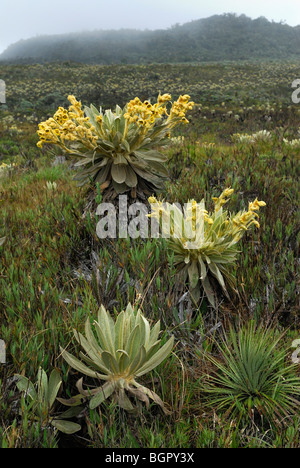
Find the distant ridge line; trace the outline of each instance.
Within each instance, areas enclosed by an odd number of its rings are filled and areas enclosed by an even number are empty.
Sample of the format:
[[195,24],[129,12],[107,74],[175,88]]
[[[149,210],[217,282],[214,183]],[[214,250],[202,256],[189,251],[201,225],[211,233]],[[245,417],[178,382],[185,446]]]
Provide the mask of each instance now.
[[0,61],[23,63],[44,63],[58,61],[72,61],[89,64],[130,64],[199,62],[233,60],[282,59],[300,59],[300,26],[293,27],[282,23],[271,22],[263,17],[252,19],[246,16],[227,13],[193,21],[166,29],[141,31],[129,29],[89,31],[78,33],[45,35],[19,41],[9,46],[0,56]]

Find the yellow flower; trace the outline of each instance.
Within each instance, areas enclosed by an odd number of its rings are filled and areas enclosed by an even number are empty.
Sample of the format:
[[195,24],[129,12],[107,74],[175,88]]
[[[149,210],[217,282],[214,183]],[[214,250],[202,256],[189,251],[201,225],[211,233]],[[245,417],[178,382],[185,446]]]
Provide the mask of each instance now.
[[245,212],[240,218],[241,223],[246,224],[248,223],[251,218],[252,218],[253,214],[250,210],[249,212]]
[[224,197],[228,197],[231,196],[234,191],[234,189],[228,188],[224,190],[223,193]]
[[169,94],[165,94],[161,96],[159,93],[158,100],[158,104],[162,104],[171,100],[171,95]]
[[249,210],[253,211],[255,210],[259,210],[260,207],[265,206],[266,206],[266,203],[263,201],[258,201],[257,198],[253,201],[255,202],[250,202],[249,205]]

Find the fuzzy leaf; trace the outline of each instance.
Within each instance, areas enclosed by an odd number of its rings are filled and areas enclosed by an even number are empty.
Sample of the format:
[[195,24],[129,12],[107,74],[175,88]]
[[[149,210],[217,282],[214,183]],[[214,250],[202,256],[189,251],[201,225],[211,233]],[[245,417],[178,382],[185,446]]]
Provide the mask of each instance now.
[[199,279],[199,275],[198,266],[196,261],[193,261],[189,267],[188,268],[188,272],[190,285],[191,289],[193,289],[197,286]]
[[174,336],[172,336],[162,347],[161,349],[154,354],[155,355],[150,358],[150,360],[145,363],[139,370],[136,374],[137,376],[141,376],[150,371],[159,365],[163,360],[167,358],[171,351],[173,347],[174,341]]
[[110,374],[116,374],[119,372],[119,368],[118,363],[116,359],[110,352],[106,351],[104,351],[101,356],[104,364],[109,371]]
[[55,368],[50,374],[49,383],[48,397],[49,407],[51,408],[53,405],[57,395],[60,387],[61,387],[62,381],[60,374]]
[[41,368],[39,368],[37,376],[38,394],[40,402],[41,400],[46,405],[48,405],[48,378],[46,372]]
[[121,184],[125,182],[126,178],[126,168],[124,165],[118,164],[113,164],[111,170],[111,174],[113,179],[116,183]]
[[101,306],[99,310],[98,317],[98,323],[100,328],[105,336],[107,346],[102,349],[110,350],[113,355],[115,350],[114,344],[115,338],[115,333],[114,322],[112,318],[103,306]]
[[55,419],[50,423],[60,431],[66,434],[73,434],[81,430],[81,426],[79,424],[68,421],[56,419]]
[[32,400],[36,400],[37,398],[37,393],[32,383],[27,377],[17,374],[15,374],[15,376],[18,380],[16,384],[17,387],[20,392],[26,392],[26,393]]
[[107,380],[107,376],[106,375],[102,375],[90,369],[86,366],[80,361],[65,350],[61,348],[60,348],[62,356],[71,367],[85,375],[95,378],[99,378],[103,380]]
[[110,396],[112,395],[112,394],[115,390],[115,386],[114,382],[108,382],[102,386],[99,390],[97,394],[93,396],[93,397],[90,401],[90,409],[94,409],[98,406]]
[[129,375],[134,375],[137,369],[138,370],[144,363],[147,355],[144,346],[142,346],[136,356],[131,363],[129,368],[128,369]]
[[125,393],[124,389],[120,389],[118,394],[117,401],[120,407],[124,409],[129,412],[135,412],[136,410]]
[[125,178],[126,185],[128,185],[130,187],[136,187],[136,186],[138,182],[137,176],[135,172],[130,166],[126,166],[126,180]]
[[209,266],[209,268],[211,272],[215,277],[218,281],[224,292],[227,294],[227,290],[225,284],[224,279],[219,269],[216,264],[212,262]]
[[215,308],[216,306],[215,302],[214,291],[211,285],[207,276],[206,276],[204,280],[202,280],[202,284],[206,295],[211,305]]
[[132,331],[129,337],[128,342],[125,349],[126,351],[130,357],[130,359],[134,359],[134,356],[135,358],[137,352],[141,345],[141,329],[140,325],[137,325]]
[[64,405],[66,406],[73,407],[77,407],[82,404],[85,400],[86,398],[81,394],[79,394],[74,396],[69,399],[57,398],[57,402],[58,401]]

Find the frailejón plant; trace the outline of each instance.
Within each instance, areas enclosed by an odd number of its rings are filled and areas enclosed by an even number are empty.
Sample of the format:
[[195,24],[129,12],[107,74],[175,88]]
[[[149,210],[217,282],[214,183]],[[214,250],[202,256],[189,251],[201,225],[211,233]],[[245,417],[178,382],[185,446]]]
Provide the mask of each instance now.
[[217,198],[213,198],[215,205],[214,211],[210,213],[206,210],[204,199],[199,204],[194,200],[190,200],[183,211],[175,204],[159,202],[153,197],[148,198],[152,209],[150,216],[154,218],[159,222],[161,235],[167,239],[169,249],[174,253],[174,264],[178,271],[183,272],[185,281],[188,278],[191,295],[197,303],[200,299],[202,287],[211,305],[216,306],[215,295],[210,279],[212,275],[220,285],[224,293],[228,296],[226,281],[231,287],[235,288],[235,278],[232,272],[232,268],[235,264],[239,251],[237,245],[251,225],[259,226],[257,212],[261,206],[265,206],[265,202],[256,200],[249,204],[248,210],[241,211],[236,214],[232,214],[223,209],[223,205],[228,202],[228,197],[233,193],[233,189],[228,188]]
[[128,396],[135,397],[149,406],[149,398],[159,405],[167,413],[168,411],[161,399],[155,392],[138,383],[136,379],[149,372],[160,364],[170,353],[173,347],[174,339],[173,335],[163,346],[159,338],[160,328],[160,321],[151,328],[148,321],[139,310],[135,313],[130,303],[126,309],[120,313],[115,321],[102,305],[98,313],[98,320],[94,322],[94,331],[88,318],[85,324],[85,336],[74,330],[75,338],[83,348],[86,354],[80,353],[81,361],[63,349],[61,349],[63,357],[71,367],[83,374],[98,380],[102,380],[106,382],[95,389],[83,390],[81,378],[77,383],[80,394],[68,400],[59,400],[64,404],[72,406],[81,403],[82,396],[86,398],[91,397],[89,405],[91,409],[95,408],[114,393],[119,406],[129,411],[135,411],[134,407]]
[[45,371],[41,368],[39,368],[37,376],[36,383],[34,384],[26,377],[22,375],[16,374],[17,382],[16,384],[19,391],[24,393],[26,400],[28,403],[27,409],[31,411],[34,415],[35,420],[41,423],[42,427],[46,427],[50,424],[62,432],[69,434],[73,434],[81,429],[80,425],[70,421],[67,421],[66,418],[71,418],[78,412],[72,408],[57,416],[53,416],[53,407],[62,382],[59,372],[55,369],[51,372],[49,379]]
[[39,124],[38,134],[40,139],[38,143],[39,148],[46,144],[58,145],[69,158],[75,159],[78,172],[76,177],[81,185],[90,181],[94,184],[99,183],[101,190],[110,190],[113,195],[123,193],[130,190],[133,194],[139,188],[145,193],[155,193],[163,187],[163,183],[168,177],[168,172],[165,166],[168,157],[156,149],[171,144],[170,132],[177,125],[181,123],[188,123],[185,113],[192,108],[194,104],[188,95],[180,96],[178,100],[172,103],[170,94],[158,95],[157,103],[152,104],[148,101],[143,102],[137,97],[129,102],[123,109],[116,105],[115,111],[98,109],[94,106],[86,107],[82,111],[82,106],[73,95],[68,97],[71,104],[68,110],[60,107],[53,117]]

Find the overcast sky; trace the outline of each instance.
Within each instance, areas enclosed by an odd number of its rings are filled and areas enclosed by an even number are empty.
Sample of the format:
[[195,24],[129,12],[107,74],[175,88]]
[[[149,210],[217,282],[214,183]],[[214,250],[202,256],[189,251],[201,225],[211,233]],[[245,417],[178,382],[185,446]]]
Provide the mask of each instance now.
[[9,45],[19,40],[43,34],[56,34],[86,30],[131,28],[140,29],[165,29],[177,23],[181,24],[193,20],[203,18],[213,15],[231,12],[241,14],[243,13],[252,18],[264,16],[268,19],[278,22],[282,20],[291,26],[300,25],[300,0],[52,0],[48,1],[38,0],[0,0],[0,53]]

